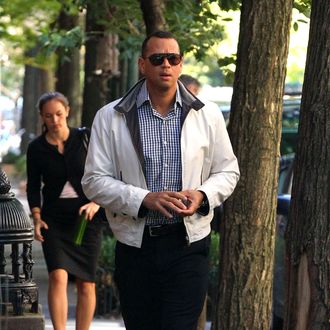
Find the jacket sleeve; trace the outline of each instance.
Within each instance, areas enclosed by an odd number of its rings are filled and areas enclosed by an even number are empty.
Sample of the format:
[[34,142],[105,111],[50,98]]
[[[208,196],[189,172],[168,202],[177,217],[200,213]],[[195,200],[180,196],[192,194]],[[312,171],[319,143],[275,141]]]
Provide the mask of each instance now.
[[237,159],[233,151],[229,136],[227,131],[225,122],[222,113],[218,111],[214,117],[213,112],[213,121],[215,123],[214,130],[213,139],[209,146],[212,146],[210,155],[212,160],[208,172],[204,174],[201,186],[197,189],[205,193],[210,209],[213,209],[223,203],[233,192],[240,177],[240,173]]
[[[129,184],[124,181],[121,174],[121,170],[116,160],[117,137],[113,133],[113,125],[117,125],[119,121],[123,120],[121,114],[111,113],[114,111],[111,104],[99,110],[96,115],[92,127],[90,141],[85,166],[85,171],[82,180],[82,187],[87,197],[113,213],[131,216],[138,219],[138,214],[144,197],[150,192],[145,188],[141,188],[143,185],[133,184]],[[121,117],[120,119],[116,118],[117,122],[113,123],[113,116]],[[121,153],[125,153],[125,150],[120,150]]]

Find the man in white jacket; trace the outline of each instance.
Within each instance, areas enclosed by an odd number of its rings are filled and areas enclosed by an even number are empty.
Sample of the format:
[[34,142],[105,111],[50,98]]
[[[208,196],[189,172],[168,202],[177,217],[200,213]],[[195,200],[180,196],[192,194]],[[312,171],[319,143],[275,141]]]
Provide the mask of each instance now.
[[121,99],[108,104],[97,112],[94,120],[82,185],[87,197],[104,207],[112,230],[117,239],[115,279],[119,290],[122,313],[126,328],[146,330],[168,329],[195,330],[207,290],[208,266],[208,253],[210,237],[210,224],[213,214],[213,209],[231,195],[239,178],[239,171],[221,112],[210,109],[188,91],[178,79],[182,69],[182,55],[177,41],[169,32],[159,31],[147,37],[142,45],[139,69],[145,78],[140,81]]

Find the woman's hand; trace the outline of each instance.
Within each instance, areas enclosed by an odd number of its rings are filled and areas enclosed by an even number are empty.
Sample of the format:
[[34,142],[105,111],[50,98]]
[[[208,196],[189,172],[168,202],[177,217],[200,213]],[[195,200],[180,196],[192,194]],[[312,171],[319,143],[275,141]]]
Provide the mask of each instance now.
[[94,216],[96,214],[100,207],[99,205],[93,202],[90,202],[80,207],[79,212],[80,216],[84,211],[85,213],[86,219],[90,221]]
[[48,230],[48,226],[46,222],[45,222],[39,218],[40,219],[36,220],[34,218],[34,235],[35,239],[41,242],[44,242],[44,238],[41,233],[41,228]]

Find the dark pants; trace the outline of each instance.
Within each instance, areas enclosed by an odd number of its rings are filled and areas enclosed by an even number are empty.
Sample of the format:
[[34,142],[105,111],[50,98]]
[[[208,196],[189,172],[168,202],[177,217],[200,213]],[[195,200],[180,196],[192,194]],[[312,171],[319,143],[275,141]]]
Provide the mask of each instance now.
[[210,241],[210,236],[188,246],[185,237],[184,230],[159,237],[150,237],[145,229],[142,248],[134,248],[118,242],[116,248],[116,265],[115,278],[119,291],[123,319],[127,330],[191,330],[196,329],[198,319],[202,309],[207,290],[208,278],[208,257]]

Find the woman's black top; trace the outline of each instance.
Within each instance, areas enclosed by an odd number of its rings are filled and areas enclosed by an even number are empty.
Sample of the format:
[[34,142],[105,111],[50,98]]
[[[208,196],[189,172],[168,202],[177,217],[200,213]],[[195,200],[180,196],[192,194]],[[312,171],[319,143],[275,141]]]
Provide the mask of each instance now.
[[[65,143],[63,155],[58,151],[57,147],[47,142],[45,133],[38,137],[29,144],[27,152],[27,196],[30,209],[34,207],[47,207],[47,204],[55,202],[59,197],[66,182],[69,181],[80,198],[87,203],[88,201],[82,189],[81,181],[84,171],[84,167],[86,155],[86,148],[83,142],[83,134],[90,134],[89,130],[76,128],[70,128],[70,133],[68,139]],[[41,203],[41,190],[42,192],[43,203]]]

